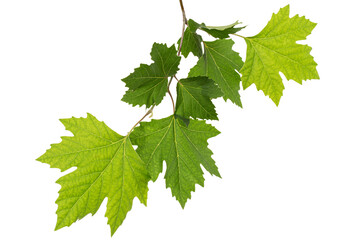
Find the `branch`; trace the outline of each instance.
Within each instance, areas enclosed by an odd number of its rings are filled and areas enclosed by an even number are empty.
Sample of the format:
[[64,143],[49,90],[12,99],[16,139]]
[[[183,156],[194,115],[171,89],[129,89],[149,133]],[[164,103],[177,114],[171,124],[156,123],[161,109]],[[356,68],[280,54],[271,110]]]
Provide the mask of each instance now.
[[138,124],[142,121],[150,114],[151,114],[155,106],[154,104],[139,121],[132,127],[127,136],[131,135],[130,134]]
[[171,99],[173,108],[173,113],[175,113],[175,105],[173,97],[170,91],[170,85],[174,76],[173,75],[170,79],[169,83],[168,84],[167,91]]
[[181,50],[183,43],[185,28],[185,27],[187,24],[187,20],[186,15],[183,4],[182,0],[179,0],[180,4],[183,17],[183,22],[182,33],[180,42],[178,51],[177,55],[180,56]]
[[[178,50],[177,55],[180,56],[183,43],[184,38],[185,28],[187,24],[187,20],[185,11],[182,0],[179,0],[182,13],[183,17],[183,21],[182,32]],[[172,76],[168,84],[168,86],[167,91],[171,99],[173,107],[173,111],[175,114],[175,105],[173,97],[170,91],[170,86],[174,77],[175,76]]]
[[182,12],[183,16],[183,17],[185,24],[187,24],[187,20],[186,16],[185,11],[182,0],[179,0]]

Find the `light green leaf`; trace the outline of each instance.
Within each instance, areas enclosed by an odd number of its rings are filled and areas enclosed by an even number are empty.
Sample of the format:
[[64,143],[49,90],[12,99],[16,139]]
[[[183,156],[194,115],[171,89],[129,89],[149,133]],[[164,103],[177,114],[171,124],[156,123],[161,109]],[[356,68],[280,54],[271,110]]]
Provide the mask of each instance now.
[[320,79],[316,67],[317,65],[310,53],[311,49],[308,45],[297,44],[296,41],[301,40],[305,40],[308,35],[312,32],[316,24],[308,20],[304,17],[295,16],[291,18],[289,16],[290,7],[288,5],[272,16],[266,27],[258,34],[252,37],[244,37],[247,44],[247,54],[244,66],[241,70],[243,87],[245,89],[254,83],[258,90],[262,90],[264,94],[268,96],[278,105],[283,94],[284,86],[281,78],[278,72],[282,72],[288,80],[292,79],[301,84],[303,80],[314,79]]
[[134,149],[128,137],[124,137],[119,135],[89,113],[87,118],[73,118],[61,120],[67,130],[71,131],[74,135],[73,137],[62,137],[62,142],[57,144],[52,144],[50,149],[37,160],[41,162],[49,164],[52,168],[59,168],[62,172],[72,167],[77,167],[76,170],[62,177],[57,181],[61,186],[58,198],[56,202],[58,206],[56,230],[69,225],[91,213],[93,215],[97,212],[105,197],[108,197],[107,209],[105,215],[111,228],[112,236],[121,224],[132,207],[133,200],[136,196],[142,203],[146,205],[149,177],[144,163]]
[[235,27],[240,24],[242,23],[237,21],[231,24],[223,26],[208,26],[203,23],[201,24],[196,23],[194,20],[190,19],[188,22],[189,27],[191,27],[191,30],[194,32],[198,29],[202,30],[206,32],[212,36],[216,38],[222,39],[229,38],[230,34],[234,34],[246,27],[242,26],[244,27]]
[[173,76],[178,70],[181,57],[177,56],[177,52],[174,45],[169,48],[164,44],[154,43],[151,53],[151,56],[154,63],[150,65],[141,64],[139,68],[135,69],[135,71],[126,78],[122,79],[126,84],[129,89],[122,98],[123,101],[133,105],[137,105],[141,106],[144,105],[148,108],[153,105],[159,105],[167,91],[168,77]]
[[139,127],[135,128],[130,137],[134,145],[138,145],[137,151],[140,156],[145,162],[148,170],[154,182],[162,171],[163,162],[165,159],[167,168],[165,175],[166,182],[166,186],[171,188],[172,193],[184,208],[186,201],[191,198],[191,191],[195,191],[195,184],[204,185],[203,173],[200,164],[213,175],[220,177],[220,175],[214,161],[211,157],[212,153],[208,146],[207,140],[219,134],[219,131],[204,121],[194,120],[190,120],[189,125],[185,125],[182,120],[176,119],[174,115],[166,118],[149,122],[142,122]]
[[199,60],[197,64],[190,70],[189,77],[206,76],[216,82],[224,94],[224,98],[225,100],[229,99],[238,106],[242,106],[239,93],[240,87],[240,82],[241,78],[238,72],[244,64],[241,58],[238,53],[232,50],[232,47],[234,43],[231,39],[224,39],[222,40],[218,40],[211,42],[204,42],[205,53]]
[[176,109],[175,114],[186,118],[192,117],[193,118],[205,119],[218,120],[217,114],[215,110],[215,107],[210,99],[222,96],[222,92],[214,82],[206,77],[192,77],[194,78],[183,79],[178,82],[177,87],[177,94]]
[[[236,33],[246,27],[240,27],[236,28],[237,25],[242,24],[237,21],[232,24],[224,26],[206,26],[204,23],[200,24],[189,18],[188,22],[187,27],[184,33],[184,37],[182,46],[181,51],[182,55],[186,58],[189,54],[191,52],[196,56],[200,58],[203,54],[203,51],[201,43],[203,42],[202,37],[195,32],[199,29],[204,31],[216,38],[222,39],[230,37],[230,34]],[[178,44],[180,44],[181,39],[179,39]]]

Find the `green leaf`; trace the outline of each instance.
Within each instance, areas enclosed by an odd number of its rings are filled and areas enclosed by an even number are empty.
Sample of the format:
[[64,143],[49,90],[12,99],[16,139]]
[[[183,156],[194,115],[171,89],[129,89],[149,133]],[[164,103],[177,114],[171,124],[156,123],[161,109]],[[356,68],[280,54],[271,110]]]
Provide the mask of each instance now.
[[216,38],[223,39],[231,37],[228,35],[233,34],[234,34],[246,27],[240,27],[236,28],[234,27],[241,23],[237,21],[234,23],[229,25],[223,26],[207,26],[203,24],[200,25],[200,29],[206,32],[212,36]]
[[[188,57],[189,53],[191,52],[196,56],[200,58],[202,56],[203,52],[201,43],[203,41],[201,36],[196,33],[196,25],[194,30],[193,21],[189,20],[188,22],[188,26],[185,31],[184,34],[183,45],[182,43],[181,53],[185,58]],[[178,41],[179,45],[181,41],[181,37]]]
[[194,78],[183,79],[178,82],[177,87],[177,94],[176,109],[175,114],[187,118],[191,117],[194,118],[205,119],[218,120],[217,114],[215,110],[215,107],[210,99],[222,96],[222,92],[214,82],[206,77],[192,77]]
[[[229,25],[223,26],[206,26],[204,23],[200,24],[189,18],[188,22],[187,27],[184,33],[184,37],[182,46],[181,51],[182,55],[186,58],[189,54],[191,52],[196,56],[200,58],[203,54],[202,46],[201,45],[202,41],[202,37],[195,32],[199,29],[204,31],[216,38],[222,39],[231,37],[228,35],[236,33],[246,27],[240,27],[238,28],[234,27],[241,23],[237,21],[234,23]],[[178,42],[180,45],[181,37]]]
[[234,43],[231,39],[224,39],[222,40],[218,40],[211,42],[204,42],[205,53],[199,60],[197,64],[190,70],[189,77],[206,76],[216,82],[224,94],[224,100],[230,99],[232,102],[241,107],[242,106],[239,93],[240,87],[240,82],[241,78],[238,72],[244,64],[241,58],[238,53],[232,50],[232,47]]
[[222,39],[229,38],[230,36],[230,34],[234,34],[246,27],[235,27],[240,24],[242,23],[237,21],[236,22],[225,26],[208,26],[203,23],[201,24],[196,23],[194,20],[190,19],[188,22],[188,24],[194,32],[198,29],[202,30],[206,32],[212,36],[216,38]]
[[289,14],[290,8],[288,4],[287,6],[281,9],[277,14],[273,14],[271,19],[263,30],[255,36],[245,38],[247,45],[247,54],[244,66],[241,70],[242,78],[242,82],[244,89],[255,83],[257,89],[262,91],[273,100],[276,105],[278,105],[283,94],[284,86],[281,78],[278,72],[282,72],[288,80],[292,79],[301,84],[302,80],[315,79],[320,79],[316,67],[317,65],[310,53],[311,49],[308,45],[297,44],[296,41],[301,40],[305,40],[308,35],[310,35],[316,24],[308,20],[304,17],[295,16],[290,19]]
[[132,207],[133,200],[136,196],[142,203],[146,205],[149,177],[144,163],[134,149],[128,137],[121,136],[99,121],[89,113],[87,118],[73,118],[61,120],[67,130],[71,131],[74,135],[73,137],[62,137],[62,142],[57,144],[53,144],[49,150],[37,160],[41,162],[49,164],[52,168],[59,168],[62,172],[72,167],[77,167],[76,170],[62,177],[57,181],[61,186],[58,198],[56,202],[58,206],[56,230],[69,225],[91,213],[93,215],[97,212],[105,197],[108,197],[107,209],[105,215],[111,228],[112,236],[125,218],[127,213]]
[[135,69],[135,71],[126,78],[122,79],[126,84],[129,89],[122,98],[123,101],[133,105],[137,105],[141,106],[144,105],[148,108],[153,105],[159,105],[167,91],[168,77],[173,76],[178,70],[181,57],[177,56],[177,52],[174,44],[169,48],[164,44],[154,43],[151,53],[151,57],[154,62],[150,65],[141,64],[139,68]]
[[149,122],[142,122],[139,127],[135,128],[130,137],[134,145],[138,145],[137,151],[140,156],[145,162],[148,170],[154,182],[162,171],[163,162],[165,159],[167,168],[165,175],[166,182],[166,186],[171,188],[172,193],[184,208],[186,201],[191,198],[191,191],[195,191],[195,184],[204,185],[203,173],[200,164],[213,175],[220,177],[220,175],[214,161],[211,157],[212,153],[208,146],[207,140],[219,134],[219,131],[204,121],[195,120],[191,120],[187,127],[182,120],[178,119],[172,116],[166,118]]

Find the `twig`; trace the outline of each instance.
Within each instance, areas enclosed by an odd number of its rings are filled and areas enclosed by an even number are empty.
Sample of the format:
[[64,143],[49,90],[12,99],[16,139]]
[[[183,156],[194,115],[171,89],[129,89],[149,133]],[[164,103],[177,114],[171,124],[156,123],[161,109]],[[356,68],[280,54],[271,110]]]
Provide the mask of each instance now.
[[243,36],[235,33],[232,33],[232,35],[240,37],[244,39],[245,39],[247,38]]
[[182,36],[181,34],[181,37],[179,47],[177,55],[180,56],[181,51],[183,43],[185,30],[185,26],[187,25],[187,20],[186,15],[183,4],[182,0],[179,0],[180,4],[183,17]]
[[142,121],[150,114],[151,114],[155,106],[154,104],[139,121],[132,127],[127,136],[131,135],[130,134],[138,124]]
[[169,83],[168,84],[167,91],[171,99],[173,108],[173,113],[175,113],[175,105],[173,97],[170,91],[170,85],[174,76],[173,75],[170,79]]
[[[182,0],[179,0],[182,13],[183,17],[183,21],[182,32],[180,41],[178,50],[177,55],[180,56],[183,43],[184,38],[185,28],[187,24],[187,20],[185,11]],[[178,80],[175,75],[171,77],[169,82],[168,85],[167,91],[171,99],[173,107],[173,111],[175,114],[175,105],[173,97],[170,91],[170,86],[172,82],[172,78],[173,80],[174,76],[177,81],[179,81]]]
[[[177,55],[180,56],[184,38],[185,28],[187,24],[187,20],[185,11],[182,0],[179,0],[182,13],[183,17],[183,22],[181,38]],[[175,77],[175,79],[179,82],[179,81],[176,77],[176,76],[172,76],[168,84],[167,91],[171,99],[173,108],[173,112],[175,113],[175,103],[172,95],[170,91],[170,85],[171,83],[173,78]],[[128,135],[130,135],[130,134],[137,125],[142,121],[150,114],[151,114],[155,105],[153,105],[147,112],[132,128],[129,132]]]

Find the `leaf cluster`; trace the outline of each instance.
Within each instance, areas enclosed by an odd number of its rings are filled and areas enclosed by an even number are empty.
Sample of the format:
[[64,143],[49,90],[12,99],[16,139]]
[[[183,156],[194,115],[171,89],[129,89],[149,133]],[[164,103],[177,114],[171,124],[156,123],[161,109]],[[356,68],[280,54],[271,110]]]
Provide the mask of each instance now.
[[[74,136],[70,137],[63,137],[61,143],[53,144],[49,150],[37,160],[64,171],[72,167],[77,167],[74,171],[60,178],[57,182],[62,187],[59,192],[56,229],[68,226],[90,213],[95,214],[104,200],[108,198],[106,214],[113,235],[132,208],[133,199],[137,197],[141,203],[146,204],[149,180],[156,181],[160,173],[165,171],[166,187],[171,189],[172,194],[183,208],[197,185],[204,186],[204,174],[201,166],[212,175],[221,177],[210,150],[207,140],[221,133],[205,120],[219,120],[213,99],[222,98],[242,107],[240,95],[240,85],[245,89],[254,84],[278,106],[284,89],[283,81],[278,72],[283,73],[287,79],[300,83],[305,80],[319,78],[314,60],[310,53],[311,47],[295,43],[306,38],[317,25],[299,15],[289,18],[289,5],[275,14],[260,33],[251,37],[245,37],[238,34],[245,27],[238,22],[225,26],[214,27],[189,19],[182,38],[178,42],[178,46],[154,43],[150,54],[153,61],[150,65],[142,64],[122,80],[128,89],[121,100],[134,106],[144,106],[150,109],[144,117],[152,113],[152,109],[161,103],[167,93],[172,97],[168,86],[176,80],[176,99],[173,113],[168,117],[145,122],[139,121],[140,125],[134,128],[125,136],[121,136],[90,114],[85,118],[73,118],[60,120]],[[185,78],[180,79],[176,77],[181,59],[180,53],[185,58],[192,54],[199,59]],[[234,42],[231,37],[243,38],[247,45],[246,62],[233,49]],[[212,37],[214,41],[204,41],[202,33]],[[165,160],[167,169],[162,169]],[[133,145],[138,146],[135,151]]]

